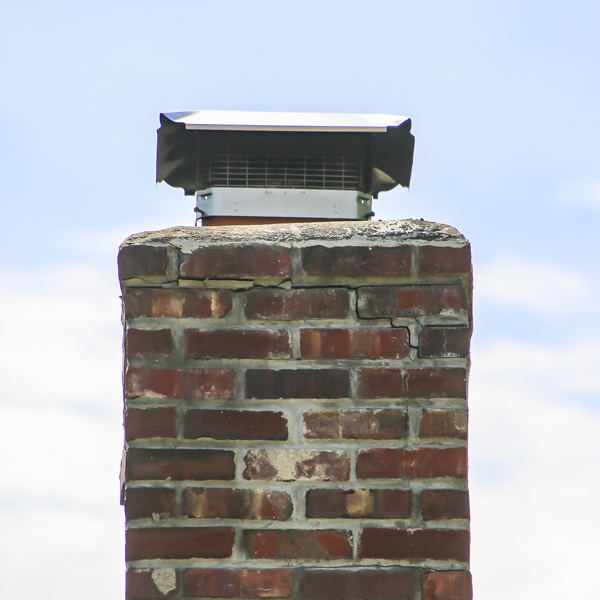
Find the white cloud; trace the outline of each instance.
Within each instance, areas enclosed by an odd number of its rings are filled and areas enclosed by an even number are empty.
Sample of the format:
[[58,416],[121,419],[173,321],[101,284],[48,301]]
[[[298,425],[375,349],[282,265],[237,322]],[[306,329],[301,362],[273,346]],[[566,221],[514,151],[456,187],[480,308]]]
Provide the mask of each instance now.
[[596,208],[600,208],[600,179],[596,178],[588,178],[573,181],[566,183],[559,189],[558,194],[559,200],[565,204],[579,206],[591,206]]

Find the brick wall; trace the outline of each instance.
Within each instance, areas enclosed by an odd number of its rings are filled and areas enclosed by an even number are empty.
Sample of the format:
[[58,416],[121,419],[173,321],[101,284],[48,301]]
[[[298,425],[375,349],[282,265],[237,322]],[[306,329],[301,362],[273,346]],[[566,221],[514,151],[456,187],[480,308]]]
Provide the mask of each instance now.
[[171,229],[132,236],[122,246],[119,257],[125,331],[125,460],[123,496],[127,520],[127,598],[144,600],[164,598],[272,598],[314,600],[470,600],[466,395],[471,325],[471,264],[469,243],[453,228],[419,221]]

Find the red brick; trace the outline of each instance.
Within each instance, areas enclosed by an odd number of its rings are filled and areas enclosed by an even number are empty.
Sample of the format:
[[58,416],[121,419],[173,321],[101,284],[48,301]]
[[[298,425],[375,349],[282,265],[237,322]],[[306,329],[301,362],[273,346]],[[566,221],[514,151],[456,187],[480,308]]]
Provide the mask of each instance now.
[[281,491],[229,488],[186,488],[184,495],[183,514],[188,517],[209,518],[251,519],[286,520],[290,518],[293,510],[293,505],[289,494]]
[[190,257],[181,265],[180,272],[183,277],[196,278],[242,278],[265,277],[287,277],[291,276],[290,265],[290,248],[268,244],[229,244],[225,246],[208,246],[195,250]]
[[465,398],[466,394],[466,370],[462,368],[433,368],[411,369],[377,368],[359,368],[359,387],[358,396],[364,398],[399,398],[408,397],[412,398],[455,397]]
[[470,329],[463,327],[426,327],[421,333],[419,339],[419,356],[422,358],[439,357],[443,358],[458,357],[468,357],[469,353],[470,337]]
[[409,341],[408,330],[404,328],[390,328],[384,329],[365,328],[361,329],[303,329],[300,333],[301,357],[308,359],[361,359],[402,358],[408,355]]
[[298,481],[302,480],[325,481],[345,481],[349,480],[350,463],[347,453],[340,451],[292,450],[274,449],[270,450],[249,450],[244,459],[246,467],[243,474],[245,480]]
[[454,519],[469,519],[470,517],[468,492],[459,490],[424,490],[421,494],[420,502],[422,514],[425,520]]
[[332,560],[352,558],[352,549],[349,532],[336,530],[253,530],[244,532],[244,543],[250,559],[310,559],[319,560],[328,559]]
[[350,391],[350,379],[349,372],[344,369],[335,369],[282,369],[278,370],[262,369],[251,369],[246,372],[246,383],[247,397],[255,399],[277,399],[310,398],[336,399],[349,397]]
[[[178,590],[175,569],[128,569],[126,579],[126,596],[127,600],[159,600],[165,598],[169,598],[177,594]],[[164,584],[165,579],[174,585],[173,589],[164,593],[159,590],[156,585],[154,579]]]
[[317,245],[301,248],[301,267],[305,274],[311,276],[357,277],[380,276],[397,276],[410,275],[412,264],[412,250],[410,246],[379,247],[359,246],[346,246],[328,247]]
[[314,410],[306,411],[304,415],[304,434],[307,439],[400,439],[405,438],[407,431],[407,412],[399,409],[373,409],[355,410],[339,409],[337,410]]
[[176,438],[176,413],[174,408],[168,407],[163,407],[159,408],[150,408],[142,409],[130,408],[125,411],[125,435],[127,441],[146,438]]
[[162,275],[166,275],[167,267],[167,246],[131,245],[122,247],[118,256],[119,278],[123,280],[136,277],[144,277]]
[[453,438],[466,440],[468,433],[468,414],[467,410],[442,409],[424,409],[420,424],[420,437],[425,438]]
[[125,319],[140,317],[197,318],[201,319],[222,318],[230,312],[232,307],[232,290],[196,290],[131,288],[126,291],[124,302],[125,306]]
[[301,587],[301,599],[306,600],[412,600],[415,596],[413,571],[406,569],[368,569],[344,570],[336,568],[328,569],[309,569],[304,572]]
[[461,530],[435,529],[389,529],[368,527],[363,529],[360,537],[358,554],[360,558],[389,559],[452,560],[464,562],[469,562],[469,532]]
[[269,598],[289,598],[292,593],[292,572],[287,569],[263,569],[259,570],[241,569],[207,569],[198,568],[187,570],[185,578],[185,595],[189,597],[220,598],[246,598],[250,599]]
[[288,440],[287,420],[283,416],[283,412],[255,411],[217,410],[205,409],[193,409],[186,412],[184,418],[184,437],[188,439],[207,438],[224,440],[228,439],[237,440]]
[[423,600],[472,600],[473,594],[471,576],[470,572],[466,571],[441,571],[424,574],[422,582],[423,588]]
[[432,246],[421,246],[419,249],[419,272],[423,274],[441,274],[470,273],[471,269],[471,254],[469,244],[459,248],[454,247]]
[[437,478],[444,477],[465,478],[467,470],[467,460],[466,447],[437,449],[425,448],[412,450],[404,449],[375,448],[359,451],[357,458],[356,472],[359,479],[403,478]]
[[134,368],[127,368],[125,379],[125,390],[127,398],[143,396],[161,398],[217,399],[222,400],[231,399],[234,386],[234,371],[226,369],[168,369]]
[[125,495],[125,510],[127,520],[140,519],[152,519],[156,516],[161,519],[176,517],[176,494],[175,490],[166,488],[135,488],[127,487]]
[[286,330],[250,330],[233,329],[229,330],[185,330],[185,348],[186,356],[191,358],[238,359],[279,359],[291,357],[290,333]]
[[235,536],[234,529],[230,527],[208,527],[196,528],[188,527],[172,528],[157,527],[144,529],[128,529],[127,534],[127,543],[126,550],[127,560],[208,558],[227,558],[231,556]]
[[175,480],[230,480],[234,478],[235,472],[234,455],[233,451],[225,450],[199,449],[152,449],[130,448],[127,452],[127,479],[132,480],[160,480],[169,478]]
[[317,319],[343,319],[347,317],[349,309],[349,297],[347,289],[335,288],[325,288],[323,289],[308,289],[278,290],[268,289],[251,291],[246,294],[245,307],[245,316],[249,319],[294,320]]
[[411,317],[424,315],[449,314],[466,314],[468,307],[466,291],[464,287],[456,285],[430,285],[428,286],[391,286],[361,287],[358,291],[358,313],[361,318],[376,318]]
[[128,328],[126,332],[126,340],[125,342],[126,354],[128,358],[153,358],[167,356],[173,354],[173,343],[171,329],[150,330],[136,329]]
[[411,516],[410,504],[410,492],[406,490],[375,489],[371,490],[361,489],[346,490],[334,489],[314,489],[307,492],[306,501],[306,516],[310,518],[364,518],[387,519],[405,519]]

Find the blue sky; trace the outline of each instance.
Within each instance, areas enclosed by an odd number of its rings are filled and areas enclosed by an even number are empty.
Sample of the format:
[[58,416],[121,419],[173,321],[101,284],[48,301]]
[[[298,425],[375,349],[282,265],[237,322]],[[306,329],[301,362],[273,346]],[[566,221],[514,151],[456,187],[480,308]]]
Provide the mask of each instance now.
[[[599,456],[600,397],[597,384],[600,324],[597,314],[600,199],[599,3],[545,1],[431,2],[307,0],[301,3],[224,1],[128,2],[58,2],[24,2],[5,5],[0,23],[0,194],[4,226],[0,289],[6,339],[0,352],[6,371],[0,398],[0,451],[9,465],[0,488],[0,514],[5,534],[0,546],[0,592],[8,597],[104,598],[122,595],[122,513],[116,504],[118,463],[121,443],[120,330],[115,260],[118,243],[131,232],[193,223],[192,203],[178,190],[153,183],[158,113],[194,109],[391,113],[412,117],[416,144],[412,189],[385,193],[375,205],[376,218],[424,218],[454,225],[472,241],[475,272],[475,327],[471,389],[471,480],[473,511],[473,567],[478,600],[562,600],[567,594],[588,597],[594,588],[577,573],[600,558],[595,542],[600,520],[592,516],[583,530],[572,527],[567,517],[577,506],[592,505],[600,491]],[[17,557],[23,530],[46,558],[39,578],[26,577]],[[104,574],[93,591],[86,583],[100,562]]]

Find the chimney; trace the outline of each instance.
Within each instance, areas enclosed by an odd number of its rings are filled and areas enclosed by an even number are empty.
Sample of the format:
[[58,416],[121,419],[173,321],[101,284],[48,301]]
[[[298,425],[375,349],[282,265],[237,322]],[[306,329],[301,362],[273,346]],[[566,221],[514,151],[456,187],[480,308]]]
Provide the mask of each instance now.
[[[469,566],[469,507],[467,481],[467,386],[471,324],[471,264],[469,243],[452,227],[423,221],[332,221],[318,222],[176,228],[133,235],[120,247],[119,260],[125,332],[125,451],[123,493],[127,522],[127,600],[222,598],[312,600],[472,600]],[[220,187],[210,178],[211,186],[187,191],[212,190],[217,201]]]

